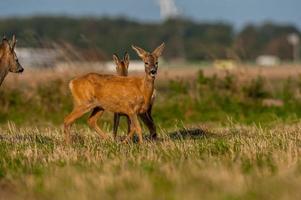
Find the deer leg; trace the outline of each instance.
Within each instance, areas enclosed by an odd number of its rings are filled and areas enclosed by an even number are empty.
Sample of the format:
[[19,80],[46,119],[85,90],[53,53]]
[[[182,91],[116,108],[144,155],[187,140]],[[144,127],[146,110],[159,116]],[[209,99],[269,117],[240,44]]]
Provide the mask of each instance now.
[[156,128],[154,121],[151,115],[151,112],[152,108],[150,105],[150,108],[146,111],[148,112],[139,115],[139,116],[142,120],[149,130],[150,134],[150,138],[153,139],[157,139],[157,135]]
[[93,108],[93,105],[82,105],[75,107],[71,113],[65,117],[64,122],[64,127],[65,139],[68,144],[70,141],[70,127],[74,122],[74,121],[82,116]]
[[131,139],[135,132],[137,132],[139,140],[140,145],[143,141],[142,136],[142,130],[137,116],[136,114],[134,115],[129,116],[131,124],[131,126],[129,127],[131,127],[130,131],[127,136],[124,140],[123,142],[125,143],[129,141]]
[[138,135],[139,143],[142,144],[143,142],[142,127],[141,129],[140,123],[137,116],[136,114],[132,120],[132,124],[133,122],[136,129],[136,131]]
[[114,117],[113,130],[113,134],[115,141],[116,139],[117,134],[120,118],[120,114],[118,113],[114,113]]
[[108,136],[101,130],[97,124],[97,121],[99,117],[103,114],[104,110],[98,107],[94,108],[91,114],[88,119],[88,123],[90,127],[94,129],[100,136],[103,139],[108,139]]
[[131,123],[127,125],[130,127],[130,131],[128,133],[126,137],[123,141],[123,143],[125,143],[129,142],[129,141],[132,137],[135,132],[135,130],[134,123]]
[[127,116],[129,115],[126,115],[127,121],[127,134],[129,134],[131,126],[131,121],[129,117]]

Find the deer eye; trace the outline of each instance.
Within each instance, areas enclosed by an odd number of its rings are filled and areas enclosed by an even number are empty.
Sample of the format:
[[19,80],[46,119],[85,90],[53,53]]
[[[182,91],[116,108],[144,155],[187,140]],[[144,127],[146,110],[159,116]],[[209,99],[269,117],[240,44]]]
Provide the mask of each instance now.
[[145,61],[145,65],[148,65],[150,63],[146,62]]
[[158,65],[158,62],[154,63],[157,65]]

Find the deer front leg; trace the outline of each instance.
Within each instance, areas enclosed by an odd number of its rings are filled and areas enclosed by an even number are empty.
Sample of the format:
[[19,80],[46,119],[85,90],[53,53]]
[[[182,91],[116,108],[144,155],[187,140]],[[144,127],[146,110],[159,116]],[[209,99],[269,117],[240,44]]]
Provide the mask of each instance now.
[[139,116],[142,120],[149,130],[150,134],[150,138],[156,140],[154,139],[158,139],[157,138],[156,126],[150,113],[148,112],[146,113],[140,114]]
[[139,141],[140,145],[141,144],[143,143],[142,132],[142,131],[138,118],[136,114],[132,115],[130,115],[129,118],[130,118],[131,126],[130,126],[131,128],[129,133],[126,138],[125,138],[123,142],[125,143],[129,141],[131,139],[135,132],[137,132]]

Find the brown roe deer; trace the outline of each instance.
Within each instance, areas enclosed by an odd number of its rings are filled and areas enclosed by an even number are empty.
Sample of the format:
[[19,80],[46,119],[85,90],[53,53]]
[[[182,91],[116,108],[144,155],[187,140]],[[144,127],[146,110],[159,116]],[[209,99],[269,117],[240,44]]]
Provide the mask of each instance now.
[[[149,130],[150,132],[150,139],[156,139],[157,137],[156,128],[155,124],[151,115],[153,103],[155,98],[155,95],[153,94],[149,107],[146,113],[139,114],[139,118],[142,119],[142,120]],[[130,60],[129,55],[127,52],[124,56],[123,60],[119,59],[118,55],[114,54],[113,57],[114,63],[115,61],[116,67],[117,75],[122,76],[128,76],[128,69]],[[130,120],[127,115],[125,115],[121,113],[114,113],[114,117],[113,132],[114,138],[116,139],[120,118],[122,116],[128,117],[127,118],[128,134],[130,131]]]
[[0,87],[6,76],[9,72],[18,73],[20,73],[24,71],[18,60],[17,56],[14,50],[16,45],[16,39],[14,34],[13,37],[11,41],[9,41],[4,37],[0,46]]
[[125,142],[129,141],[135,132],[138,134],[139,143],[143,143],[142,130],[138,119],[138,115],[144,113],[149,109],[154,89],[154,83],[158,67],[158,59],[162,54],[165,44],[163,43],[151,53],[148,52],[139,47],[133,46],[132,47],[144,62],[145,68],[145,73],[144,77],[124,77],[120,76],[91,73],[85,75],[74,79],[70,81],[69,85],[74,101],[74,106],[73,110],[69,115],[65,117],[64,124],[64,130],[67,143],[70,141],[70,127],[73,122],[89,111],[93,110],[88,119],[88,124],[104,139],[109,137],[102,131],[97,124],[97,119],[102,115],[105,110],[116,113],[122,113],[127,115],[131,122],[130,127],[130,131],[124,141]]

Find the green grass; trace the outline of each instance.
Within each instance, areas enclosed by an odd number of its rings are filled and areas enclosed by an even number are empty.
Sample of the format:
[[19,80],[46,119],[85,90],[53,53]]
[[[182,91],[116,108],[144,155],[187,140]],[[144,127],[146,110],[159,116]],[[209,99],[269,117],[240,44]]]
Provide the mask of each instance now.
[[85,127],[77,126],[73,131],[73,141],[71,145],[64,144],[62,130],[54,127],[48,128],[16,128],[13,124],[1,126],[0,153],[0,193],[2,198],[7,199],[100,199],[158,199],[298,199],[301,194],[300,190],[301,166],[300,158],[301,154],[300,147],[301,142],[300,123],[289,126],[281,125],[271,128],[263,128],[256,126],[247,126],[229,123],[225,126],[203,127],[186,128],[162,129],[160,133],[160,140],[156,142],[145,141],[142,146],[134,143],[126,144],[100,140],[96,134]]
[[[175,122],[180,121],[186,124],[191,124],[207,122],[222,122],[229,117],[237,123],[265,125],[275,121],[293,122],[301,118],[301,106],[300,95],[301,87],[300,80],[289,78],[285,80],[279,80],[275,83],[260,76],[245,83],[240,83],[234,75],[228,74],[222,78],[216,76],[206,77],[200,72],[196,80],[191,81],[187,80],[178,80],[159,82],[157,84],[157,97],[155,103],[153,112],[154,118],[157,124],[165,128],[173,126]],[[12,121],[18,125],[43,124],[50,124],[61,125],[64,118],[72,109],[72,100],[66,82],[58,79],[33,87],[23,85],[17,88],[1,88],[0,103],[0,123],[5,123],[8,121]],[[268,99],[275,99],[283,102],[283,106],[267,106],[263,105],[263,100]],[[106,115],[101,121],[112,123],[112,115]],[[82,118],[78,123],[86,123],[86,118]],[[267,89],[267,85],[273,86]]]

